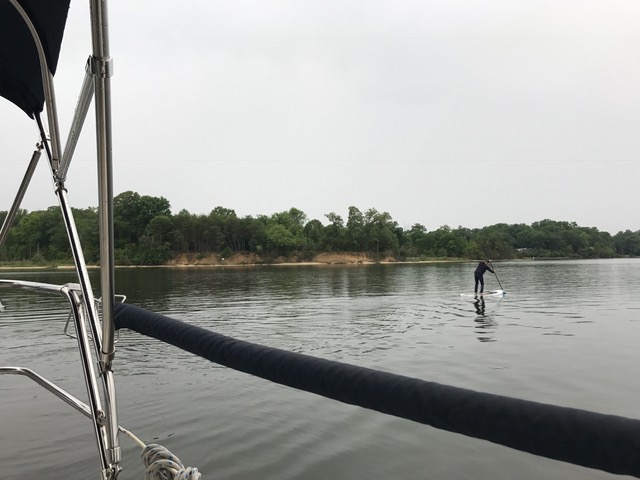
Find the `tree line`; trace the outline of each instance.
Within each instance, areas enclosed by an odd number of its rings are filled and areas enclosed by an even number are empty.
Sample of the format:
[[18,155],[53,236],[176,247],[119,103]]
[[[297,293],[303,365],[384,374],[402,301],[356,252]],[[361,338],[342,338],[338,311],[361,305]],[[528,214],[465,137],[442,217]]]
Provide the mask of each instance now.
[[[402,229],[387,212],[380,212],[373,208],[363,211],[353,206],[349,207],[346,219],[334,212],[326,214],[325,223],[317,219],[309,220],[304,212],[296,208],[268,215],[238,217],[233,209],[217,206],[208,214],[194,214],[184,210],[172,215],[170,202],[163,197],[152,197],[128,191],[114,197],[115,258],[118,265],[159,265],[182,253],[203,256],[218,254],[226,258],[236,253],[256,253],[267,262],[281,256],[309,260],[319,253],[332,252],[363,252],[377,259],[393,257],[399,260],[415,260],[441,258],[472,259],[484,258],[503,259],[538,257],[563,258],[606,258],[640,255],[640,231],[625,231],[612,235],[592,227],[582,227],[573,222],[544,220],[530,224],[499,224],[477,229],[441,227],[431,232],[418,222],[409,229]],[[4,245],[0,250],[0,263],[64,263],[72,260],[67,236],[58,206],[39,211],[20,211]],[[90,207],[85,209],[72,209],[87,263],[99,262],[99,233],[97,208]],[[0,221],[4,222],[7,212],[0,212]]]

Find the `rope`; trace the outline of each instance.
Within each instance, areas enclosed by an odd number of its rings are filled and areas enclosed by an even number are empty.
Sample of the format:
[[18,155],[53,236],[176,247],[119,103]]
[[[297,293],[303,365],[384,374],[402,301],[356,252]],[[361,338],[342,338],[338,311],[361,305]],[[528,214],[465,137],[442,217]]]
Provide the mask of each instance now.
[[183,463],[164,446],[156,444],[145,445],[141,440],[132,433],[122,427],[118,428],[142,448],[141,456],[146,469],[145,472],[145,480],[201,480],[201,475],[197,468],[191,467],[184,467]]
[[201,476],[197,468],[189,467],[185,468],[181,461],[162,445],[154,444],[149,444],[143,450],[141,455],[146,468],[145,475],[145,480],[200,480]]

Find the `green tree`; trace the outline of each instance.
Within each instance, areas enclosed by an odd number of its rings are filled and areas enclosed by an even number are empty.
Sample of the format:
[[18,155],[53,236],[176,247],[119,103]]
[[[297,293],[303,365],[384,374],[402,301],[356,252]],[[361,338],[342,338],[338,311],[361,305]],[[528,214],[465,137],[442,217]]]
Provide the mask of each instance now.
[[399,249],[399,241],[396,233],[397,223],[392,220],[391,215],[387,212],[378,212],[375,208],[371,208],[364,214],[363,236],[364,238],[362,243],[365,250],[370,251],[375,251],[378,256],[381,253],[396,254]]
[[286,254],[297,248],[304,247],[305,242],[304,231],[304,223],[306,220],[306,215],[300,210],[292,207],[290,210],[273,214],[267,221],[266,230],[266,237],[268,246],[274,249],[277,254]]
[[341,216],[333,212],[325,215],[330,223],[324,228],[323,247],[326,251],[339,251],[343,250],[345,242],[345,231],[344,222]]
[[348,209],[348,217],[346,227],[346,249],[354,251],[363,251],[363,245],[366,240],[364,236],[365,233],[364,228],[364,216],[360,210],[354,206],[350,206]]
[[184,253],[194,253],[197,242],[196,235],[197,237],[195,222],[196,216],[185,209],[182,209],[177,215],[173,216],[173,220],[174,230],[171,235],[172,241],[171,249],[175,252]]
[[146,236],[150,238],[153,243],[167,243],[173,230],[173,222],[171,217],[166,215],[158,215],[150,220],[145,230]]
[[162,215],[169,217],[171,216],[170,204],[168,200],[163,197],[141,196],[137,192],[128,191],[120,194],[114,197],[113,207],[114,213],[114,228],[115,232],[116,248],[120,245],[130,243],[137,243],[139,239],[144,233],[147,226],[152,219],[157,216]]
[[[82,244],[84,257],[87,263],[98,263],[100,259],[100,247],[99,224],[97,207],[89,207],[85,209],[73,209],[76,228]],[[67,252],[68,250],[68,242],[67,244]],[[71,256],[70,251],[68,256]]]
[[276,255],[286,254],[293,248],[301,246],[300,238],[298,238],[282,224],[272,222],[266,226],[266,233],[267,243],[270,248],[272,248]]
[[614,237],[615,250],[617,254],[627,256],[640,256],[640,231],[634,232],[627,230],[626,231],[617,233]]
[[323,225],[319,220],[315,219],[306,223],[303,229],[303,233],[305,240],[305,250],[309,250],[314,252],[320,248],[322,244],[323,240],[325,227]]

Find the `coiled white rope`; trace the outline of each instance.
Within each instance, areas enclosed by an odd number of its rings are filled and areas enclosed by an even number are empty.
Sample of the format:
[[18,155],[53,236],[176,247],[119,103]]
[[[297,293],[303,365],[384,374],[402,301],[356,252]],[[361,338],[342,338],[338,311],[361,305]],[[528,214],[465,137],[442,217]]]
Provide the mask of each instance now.
[[201,480],[201,475],[197,468],[191,467],[185,467],[178,457],[174,455],[162,445],[154,444],[146,445],[132,433],[122,427],[119,427],[121,431],[127,435],[143,449],[141,455],[146,468],[145,473],[145,480]]

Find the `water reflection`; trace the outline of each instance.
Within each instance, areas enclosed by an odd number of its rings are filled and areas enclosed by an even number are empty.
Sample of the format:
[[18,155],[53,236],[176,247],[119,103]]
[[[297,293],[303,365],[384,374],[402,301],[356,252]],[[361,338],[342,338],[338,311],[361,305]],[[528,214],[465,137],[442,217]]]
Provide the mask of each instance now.
[[486,304],[484,298],[481,297],[477,298],[476,297],[476,301],[474,303],[476,310],[476,314],[480,316],[484,316],[485,314],[485,310]]
[[476,333],[478,334],[477,339],[481,342],[495,342],[496,340],[494,336],[495,330],[497,323],[491,316],[486,314],[486,303],[484,297],[477,297],[474,303],[476,317],[474,321],[476,322]]
[[[603,262],[504,262],[499,274],[510,294],[505,298],[460,296],[467,286],[469,264],[442,264],[371,266],[116,269],[116,292],[128,295],[128,302],[243,340],[414,377],[478,390],[634,417],[640,392],[637,379],[640,297],[639,260]],[[259,477],[269,480],[366,478],[370,480],[430,478],[574,478],[597,480],[614,477],[528,456],[484,442],[443,432],[287,388],[214,364],[148,337],[123,330],[115,362],[121,423],[147,439],[158,438],[182,458],[222,480]],[[0,463],[6,478],[45,476],[38,466],[24,461],[31,454],[67,477],[94,471],[95,451],[77,453],[87,442],[86,420],[69,409],[69,418],[50,414],[47,395],[32,392],[38,387],[4,378],[0,386],[3,407],[0,411]],[[28,366],[74,392],[83,392],[83,378],[77,367],[77,343],[62,334],[69,307],[64,297],[40,296],[25,290],[8,289],[0,291],[6,310],[0,314],[0,365],[14,364]],[[74,279],[65,272],[11,272],[4,276],[60,284]],[[140,478],[138,452],[123,442],[126,478]],[[62,431],[65,449],[53,451],[41,442],[43,432]],[[100,280],[97,270],[89,271],[96,289]],[[58,408],[59,399],[51,398],[52,408]],[[36,407],[43,415],[31,416]]]

